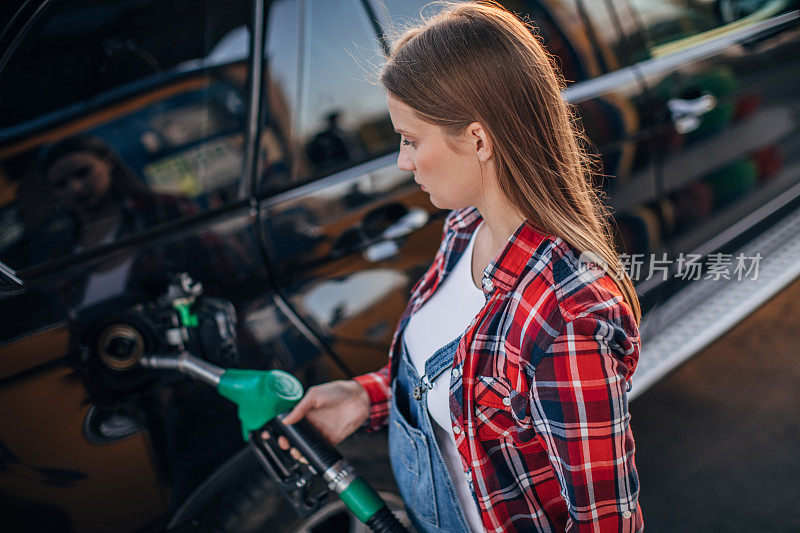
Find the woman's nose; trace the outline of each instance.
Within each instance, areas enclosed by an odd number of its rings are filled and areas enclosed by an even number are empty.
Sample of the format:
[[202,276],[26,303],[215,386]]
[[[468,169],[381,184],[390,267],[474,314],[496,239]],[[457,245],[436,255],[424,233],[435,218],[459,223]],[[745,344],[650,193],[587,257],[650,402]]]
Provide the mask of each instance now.
[[401,150],[397,161],[397,165],[400,170],[413,172],[415,169],[412,158],[410,157]]

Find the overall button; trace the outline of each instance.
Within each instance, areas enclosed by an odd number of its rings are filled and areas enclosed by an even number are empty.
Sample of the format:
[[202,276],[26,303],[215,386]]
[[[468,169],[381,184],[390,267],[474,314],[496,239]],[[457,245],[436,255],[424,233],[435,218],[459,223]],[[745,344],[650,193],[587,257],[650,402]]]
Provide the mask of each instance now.
[[461,374],[461,372],[459,368],[454,368],[452,372],[452,374],[453,378],[457,379]]
[[511,399],[508,397],[504,397],[502,401],[505,406],[510,406],[511,404]]
[[483,285],[486,290],[491,292],[493,290],[494,286],[494,285],[491,279],[487,278],[483,280]]

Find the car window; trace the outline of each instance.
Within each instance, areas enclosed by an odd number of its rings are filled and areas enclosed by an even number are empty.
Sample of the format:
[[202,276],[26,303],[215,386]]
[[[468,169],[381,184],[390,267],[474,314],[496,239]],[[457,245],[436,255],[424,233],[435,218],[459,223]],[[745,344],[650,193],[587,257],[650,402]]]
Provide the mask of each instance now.
[[552,55],[567,84],[587,79],[599,74],[598,65],[588,34],[578,12],[576,0],[561,1],[545,0],[506,0],[501,3],[522,19],[530,22],[535,28],[534,33],[540,37],[547,49]]
[[260,138],[260,172],[263,178],[258,185],[262,191],[274,190],[292,185],[292,166],[297,157],[297,146],[295,141],[296,113],[298,107],[300,60],[300,2],[296,0],[275,0],[270,5],[267,15],[263,90],[265,94],[265,101],[262,132]]
[[[295,183],[323,176],[396,149],[398,138],[393,130],[386,106],[384,93],[376,82],[376,73],[384,57],[375,29],[361,3],[355,0],[306,0],[303,4],[304,19],[295,34],[278,23],[268,23],[268,68],[273,84],[267,88],[269,122],[264,129],[262,161],[266,161],[261,190],[273,190],[287,186],[287,182]],[[282,9],[273,8],[273,15],[296,27],[294,2],[280,2]],[[290,57],[299,55],[300,73],[295,72],[297,62],[279,58],[284,52]],[[299,36],[298,45],[293,40],[295,35]]]
[[81,0],[72,2],[56,2],[37,19],[31,29],[20,41],[0,84],[0,236],[0,259],[16,270],[114,242],[117,238],[224,205],[239,198],[244,152],[244,125],[248,99],[245,90],[249,67],[250,3],[219,0]]
[[632,64],[642,59],[634,56],[634,50],[644,50],[644,41],[638,21],[625,0],[578,0],[579,8],[585,19],[592,39],[598,52],[599,61],[602,62],[605,71],[612,71]]
[[[522,18],[531,22],[546,45],[549,52],[554,56],[567,84],[591,78],[600,74],[604,70],[602,59],[598,54],[597,45],[591,33],[591,29],[582,15],[582,5],[576,0],[500,0],[502,5]],[[426,18],[436,13],[442,7],[434,2],[417,0],[375,0],[373,4],[376,17],[389,37],[399,34],[410,23],[417,23],[421,15]]]
[[795,2],[791,0],[626,0],[645,31],[647,51],[639,51],[642,57],[657,57],[667,55],[731,31],[771,17],[790,8]]

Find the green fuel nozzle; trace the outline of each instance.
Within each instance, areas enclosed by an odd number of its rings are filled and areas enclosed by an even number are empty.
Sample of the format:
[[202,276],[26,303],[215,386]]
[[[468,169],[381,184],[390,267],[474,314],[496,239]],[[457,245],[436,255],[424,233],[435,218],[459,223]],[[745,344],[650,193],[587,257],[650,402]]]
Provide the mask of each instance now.
[[237,405],[242,434],[246,442],[254,434],[258,438],[258,434],[265,426],[286,437],[289,441],[325,479],[329,489],[336,493],[358,519],[375,531],[382,532],[405,532],[406,530],[397,520],[380,497],[362,477],[355,475],[351,466],[305,419],[287,426],[281,422],[282,414],[292,409],[303,396],[303,388],[300,382],[289,373],[277,370],[223,369],[186,353],[177,356],[152,356],[142,358],[141,364],[147,368],[176,370],[214,386],[220,394]]
[[303,388],[299,381],[289,373],[279,370],[264,371],[241,369],[228,369],[221,377],[217,387],[218,392],[224,397],[235,403],[238,407],[238,416],[240,420],[243,437],[247,441],[251,432],[260,430],[265,424],[272,421],[280,414],[291,410],[294,406],[303,397]]
[[279,415],[292,409],[303,396],[303,388],[300,381],[286,371],[277,370],[223,369],[186,353],[179,356],[155,356],[142,358],[142,365],[151,368],[161,368],[177,370],[214,386],[221,395],[236,404],[244,441],[248,440],[251,433],[259,430]]

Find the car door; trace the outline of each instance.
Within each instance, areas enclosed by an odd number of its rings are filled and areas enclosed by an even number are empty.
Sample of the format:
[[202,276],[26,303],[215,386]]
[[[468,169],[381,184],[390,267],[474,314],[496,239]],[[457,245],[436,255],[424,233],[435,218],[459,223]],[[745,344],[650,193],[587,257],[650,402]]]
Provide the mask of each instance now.
[[[252,230],[253,218],[247,198],[246,157],[251,3],[197,2],[191,0],[87,2],[30,2],[15,21],[18,34],[7,31],[0,80],[0,278],[0,500],[5,528],[25,530],[125,531],[152,525],[243,444],[233,410],[211,390],[184,384],[174,389],[162,387],[110,351],[101,355],[95,325],[119,319],[120,329],[136,320],[130,307],[153,293],[170,271],[187,271],[213,295],[234,299],[251,323],[264,326],[269,305],[251,288],[268,286]],[[272,329],[258,328],[262,339],[286,324],[274,318]]]
[[376,25],[365,5],[359,1],[305,0],[273,2],[267,26],[266,109],[262,132],[259,213],[274,279],[285,304],[322,350],[332,356],[328,359],[297,361],[298,366],[313,366],[317,382],[374,370],[385,364],[396,321],[405,306],[410,289],[431,262],[441,235],[443,213],[433,207],[409,174],[396,168],[396,151],[400,141],[392,127],[382,90],[374,83],[375,69],[384,56]]
[[691,0],[687,1],[626,0],[632,18],[636,18],[644,35],[634,53],[638,56],[637,69],[646,85],[654,119],[647,133],[658,161],[662,227],[670,253],[667,259],[671,275],[680,280],[708,279],[712,276],[731,280],[753,266],[753,258],[745,258],[745,264],[719,251],[798,197],[800,190],[798,98],[800,83],[800,14],[796,1]]

